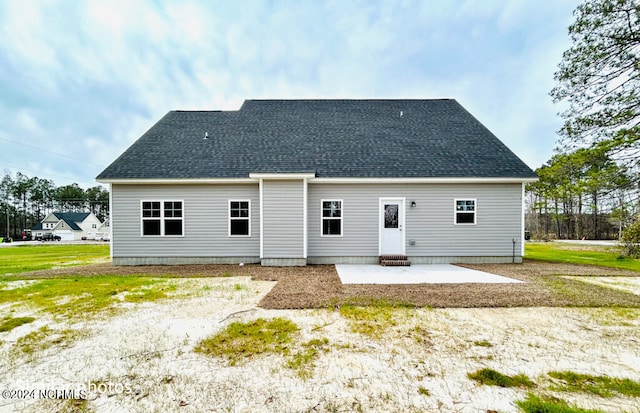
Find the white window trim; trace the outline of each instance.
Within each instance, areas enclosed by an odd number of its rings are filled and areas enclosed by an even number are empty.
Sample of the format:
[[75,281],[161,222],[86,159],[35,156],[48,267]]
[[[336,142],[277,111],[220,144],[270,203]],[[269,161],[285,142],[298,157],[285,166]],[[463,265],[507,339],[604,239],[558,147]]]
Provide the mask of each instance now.
[[[144,199],[140,201],[140,233],[141,237],[148,238],[160,238],[164,237],[169,238],[180,238],[185,236],[185,203],[183,199]],[[164,212],[164,202],[181,202],[182,206],[182,215],[181,219],[182,229],[182,235],[164,235],[165,227],[164,223],[165,219]],[[160,219],[160,235],[144,235],[143,220],[147,217],[143,217],[143,202],[160,202],[160,217],[152,219]],[[178,218],[170,217],[170,219],[176,219]]]
[[[251,237],[252,230],[251,225],[251,214],[252,216],[251,199],[228,199],[228,237],[233,238],[247,238]],[[248,219],[248,235],[231,235],[231,219]],[[231,217],[231,202],[248,202],[248,218],[236,217]]]
[[[454,212],[453,217],[453,224],[463,226],[472,226],[477,225],[477,219],[478,205],[477,198],[455,198],[453,205]],[[456,217],[458,212],[457,209],[457,201],[474,201],[474,212],[473,210],[474,217],[474,223],[457,223]],[[459,211],[462,212],[472,212],[470,211]]]
[[[344,236],[344,203],[343,199],[337,199],[334,198],[330,199],[320,199],[320,236],[324,238],[324,237],[329,238],[338,238]],[[336,201],[340,202],[341,206],[341,213],[339,218],[340,220],[340,235],[334,234],[323,234],[323,223],[325,219],[339,219],[336,217],[323,217],[323,202],[331,202]]]

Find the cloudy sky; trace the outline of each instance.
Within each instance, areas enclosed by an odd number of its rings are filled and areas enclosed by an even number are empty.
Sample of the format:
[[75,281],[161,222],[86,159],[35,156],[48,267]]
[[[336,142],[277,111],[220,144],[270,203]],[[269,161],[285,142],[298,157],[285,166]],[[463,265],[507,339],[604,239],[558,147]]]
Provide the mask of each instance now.
[[567,29],[579,0],[540,1],[536,0],[335,0],[150,1],[0,0],[0,172],[52,179],[58,186],[76,182],[82,187],[96,186],[94,177],[169,110],[239,109],[244,99],[337,98],[455,98],[533,168],[541,166],[551,155],[561,121],[548,93],[554,85],[553,74],[568,43]]

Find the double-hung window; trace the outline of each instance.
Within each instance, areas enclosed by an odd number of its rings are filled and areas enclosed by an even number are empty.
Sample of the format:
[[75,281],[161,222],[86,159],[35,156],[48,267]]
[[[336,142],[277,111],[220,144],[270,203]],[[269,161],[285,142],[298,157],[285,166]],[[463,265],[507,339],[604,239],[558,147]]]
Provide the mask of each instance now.
[[183,201],[152,201],[142,200],[142,236],[183,236],[184,228]]
[[229,237],[240,236],[251,236],[251,227],[250,223],[251,219],[250,214],[250,200],[229,200]]
[[321,236],[342,236],[342,220],[343,216],[342,211],[343,204],[342,200],[322,200],[321,203]]
[[454,223],[464,225],[476,225],[476,199],[455,199],[455,216]]

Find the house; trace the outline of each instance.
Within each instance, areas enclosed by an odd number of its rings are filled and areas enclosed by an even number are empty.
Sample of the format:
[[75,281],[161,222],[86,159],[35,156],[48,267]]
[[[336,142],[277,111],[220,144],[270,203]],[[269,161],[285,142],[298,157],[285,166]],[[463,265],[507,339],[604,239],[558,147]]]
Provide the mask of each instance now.
[[404,254],[414,263],[521,262],[524,249],[524,184],[537,179],[535,173],[454,99],[431,100],[247,100],[238,111],[170,111],[99,175],[97,181],[110,185],[112,245],[111,254],[115,265],[194,263],[259,263],[278,266],[324,263],[377,263],[381,254]]
[[60,236],[62,240],[80,240],[84,237],[91,237],[95,238],[95,234],[100,231],[104,231],[103,224],[93,213],[89,212],[76,213],[74,212],[51,212],[44,219],[32,228],[32,236],[36,239],[47,233],[51,233]]

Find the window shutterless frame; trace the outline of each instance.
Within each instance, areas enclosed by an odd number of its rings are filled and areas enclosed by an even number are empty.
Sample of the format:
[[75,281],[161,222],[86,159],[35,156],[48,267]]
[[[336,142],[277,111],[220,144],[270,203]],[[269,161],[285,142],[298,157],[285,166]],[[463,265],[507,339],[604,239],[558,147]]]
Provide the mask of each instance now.
[[320,233],[321,237],[343,237],[343,220],[344,204],[342,199],[321,199],[320,206]]
[[477,199],[473,198],[455,198],[454,201],[454,214],[453,221],[454,225],[477,225]]
[[141,237],[184,237],[184,200],[157,200],[159,199],[147,200],[145,199],[140,201],[140,231]]
[[241,199],[232,199],[228,201],[228,237],[251,237],[251,200]]

